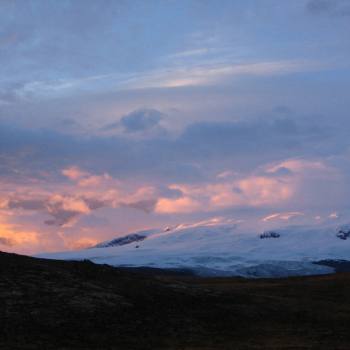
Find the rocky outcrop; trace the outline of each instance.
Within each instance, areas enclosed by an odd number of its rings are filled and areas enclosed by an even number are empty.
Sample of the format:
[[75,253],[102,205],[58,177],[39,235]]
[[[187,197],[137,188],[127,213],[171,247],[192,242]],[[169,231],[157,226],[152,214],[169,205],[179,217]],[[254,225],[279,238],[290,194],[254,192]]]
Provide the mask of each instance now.
[[138,234],[130,234],[130,235],[119,237],[110,241],[101,243],[93,247],[94,248],[105,248],[109,247],[120,246],[136,242],[142,241],[147,238],[146,237],[146,236]]
[[263,233],[259,235],[260,239],[275,238],[279,238],[280,236],[280,234],[274,231],[267,231],[263,232]]

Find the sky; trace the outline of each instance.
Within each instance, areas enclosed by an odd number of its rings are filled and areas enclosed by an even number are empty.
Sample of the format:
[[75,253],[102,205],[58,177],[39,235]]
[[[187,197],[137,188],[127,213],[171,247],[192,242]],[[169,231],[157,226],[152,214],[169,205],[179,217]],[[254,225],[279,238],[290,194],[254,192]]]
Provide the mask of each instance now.
[[185,0],[73,0],[0,0],[0,250],[32,254],[40,252],[79,249],[137,230],[208,220],[234,220],[255,231],[276,225],[335,223],[350,218],[348,199],[350,195],[350,38],[350,0]]

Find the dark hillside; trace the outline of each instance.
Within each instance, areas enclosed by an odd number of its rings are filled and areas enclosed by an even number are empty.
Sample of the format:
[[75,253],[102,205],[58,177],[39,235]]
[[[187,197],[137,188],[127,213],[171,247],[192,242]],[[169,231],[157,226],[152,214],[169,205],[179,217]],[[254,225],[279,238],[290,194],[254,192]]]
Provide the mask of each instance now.
[[167,273],[163,271],[133,271],[85,262],[68,262],[38,259],[0,252],[0,349],[7,349],[199,349],[343,349],[350,350],[350,273],[340,273],[327,276],[266,280],[248,280],[233,278],[199,279],[188,274]]

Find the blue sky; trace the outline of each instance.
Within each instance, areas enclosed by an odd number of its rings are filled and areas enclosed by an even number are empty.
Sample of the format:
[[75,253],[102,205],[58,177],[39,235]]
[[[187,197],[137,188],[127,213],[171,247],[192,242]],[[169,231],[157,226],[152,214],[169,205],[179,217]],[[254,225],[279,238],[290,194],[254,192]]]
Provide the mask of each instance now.
[[31,252],[80,248],[133,230],[218,217],[254,223],[257,230],[266,225],[281,225],[301,222],[313,223],[344,219],[348,214],[349,178],[350,40],[350,0],[301,0],[291,1],[263,0],[121,1],[18,1],[2,0],[0,6],[0,247],[3,250]]

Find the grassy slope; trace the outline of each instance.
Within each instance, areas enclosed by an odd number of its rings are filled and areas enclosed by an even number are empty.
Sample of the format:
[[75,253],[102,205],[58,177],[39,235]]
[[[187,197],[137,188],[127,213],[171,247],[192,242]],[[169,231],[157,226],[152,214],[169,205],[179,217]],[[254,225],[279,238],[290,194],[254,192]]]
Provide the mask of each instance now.
[[85,262],[68,262],[37,259],[10,254],[0,253],[0,349],[184,349],[350,349],[350,274],[346,273],[327,276],[266,280],[222,279],[200,279],[188,276],[153,274],[118,269]]

